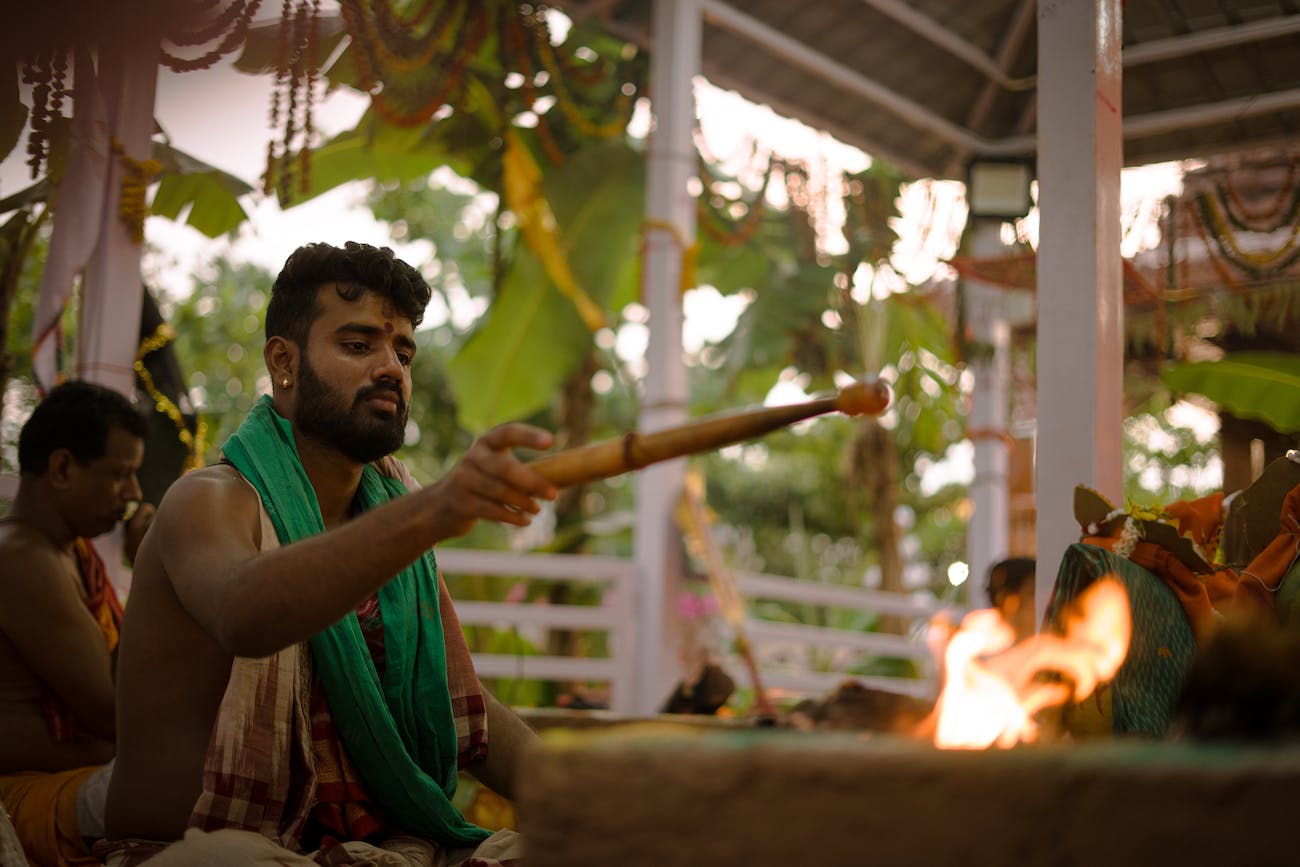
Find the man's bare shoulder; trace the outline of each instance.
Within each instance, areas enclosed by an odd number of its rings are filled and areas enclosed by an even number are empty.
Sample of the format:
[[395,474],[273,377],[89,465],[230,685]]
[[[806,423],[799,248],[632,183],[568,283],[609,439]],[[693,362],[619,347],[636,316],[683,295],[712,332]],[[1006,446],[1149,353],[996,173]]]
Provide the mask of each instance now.
[[188,500],[194,498],[227,497],[252,497],[256,495],[251,487],[231,465],[219,463],[196,469],[186,473],[180,477],[169,487],[163,501],[164,505],[170,500]]
[[190,533],[195,530],[196,521],[205,523],[216,518],[239,520],[256,519],[258,507],[258,494],[233,467],[225,464],[216,464],[188,472],[175,481],[168,489],[161,502],[154,523],[163,533],[175,529]]
[[0,586],[12,591],[34,582],[47,580],[52,575],[57,575],[68,571],[70,563],[44,534],[31,525],[15,520],[0,524],[0,561],[6,565],[0,572]]

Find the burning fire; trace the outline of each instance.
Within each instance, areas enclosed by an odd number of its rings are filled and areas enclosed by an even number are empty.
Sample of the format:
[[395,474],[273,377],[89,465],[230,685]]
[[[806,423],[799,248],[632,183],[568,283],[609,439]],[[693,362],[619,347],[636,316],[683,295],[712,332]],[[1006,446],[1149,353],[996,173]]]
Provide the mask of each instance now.
[[[969,613],[944,649],[945,683],[928,726],[933,726],[935,746],[951,749],[1011,748],[1015,743],[1036,741],[1039,728],[1033,716],[1044,708],[1088,697],[1098,684],[1113,678],[1128,650],[1131,628],[1127,596],[1119,581],[1105,577],[1087,588],[1066,618],[1064,635],[1041,633],[1014,644],[1014,631],[994,608]],[[1049,683],[1036,678],[1040,672],[1060,672],[1064,680]]]

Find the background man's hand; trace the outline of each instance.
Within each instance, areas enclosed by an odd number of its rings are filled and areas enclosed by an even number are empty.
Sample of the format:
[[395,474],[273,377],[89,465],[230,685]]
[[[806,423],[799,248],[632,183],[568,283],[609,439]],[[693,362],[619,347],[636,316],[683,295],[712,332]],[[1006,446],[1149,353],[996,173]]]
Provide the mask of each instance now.
[[155,505],[142,501],[124,527],[124,552],[129,562],[133,564],[137,553],[145,534],[152,522],[156,512]]
[[540,510],[538,498],[553,500],[557,493],[555,486],[514,456],[512,448],[547,449],[553,443],[552,435],[542,429],[522,424],[505,424],[495,428],[478,438],[453,469],[439,482],[427,489],[436,500],[436,519],[440,528],[440,538],[451,538],[468,532],[479,519],[486,519],[521,527],[527,526]]

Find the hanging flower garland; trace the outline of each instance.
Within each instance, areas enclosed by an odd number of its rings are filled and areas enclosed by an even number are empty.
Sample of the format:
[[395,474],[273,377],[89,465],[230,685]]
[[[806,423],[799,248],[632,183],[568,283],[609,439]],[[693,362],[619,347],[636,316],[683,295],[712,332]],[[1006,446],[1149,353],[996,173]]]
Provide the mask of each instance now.
[[[453,32],[458,49],[448,58],[434,50],[427,61],[412,69],[424,57],[405,54],[413,46],[388,40],[368,5],[358,0],[340,0],[344,24],[354,46],[354,59],[362,86],[371,94],[373,108],[389,123],[400,126],[414,126],[427,122],[443,104],[458,104],[464,98],[463,77],[469,63],[482,46],[491,30],[491,11],[485,3],[468,3],[461,0],[447,4],[430,28],[431,37]],[[461,11],[460,27],[451,27],[453,9]],[[421,44],[421,50],[429,51],[429,44]],[[442,38],[431,43],[436,50]]]
[[[171,53],[164,48],[160,51],[161,62],[170,69],[177,72],[193,71],[210,67],[222,57],[232,52],[243,44],[251,20],[263,0],[234,0],[230,6],[200,30],[188,33],[166,34],[166,41],[179,45],[205,44],[219,36],[223,37],[219,44],[207,52],[195,58],[183,58]],[[201,36],[210,36],[201,42],[197,41]],[[226,26],[218,27],[223,21]]]
[[[499,44],[502,55],[501,64],[503,69],[509,69],[513,60],[522,78],[521,97],[522,107],[531,109],[539,99],[536,82],[538,75],[533,63],[528,30],[524,22],[525,11],[517,9],[517,14],[506,13],[501,16]],[[565,154],[556,137],[547,113],[538,113],[536,131],[538,140],[549,161],[556,166],[563,165],[566,160]]]
[[276,38],[276,71],[269,111],[269,124],[272,129],[283,129],[283,133],[268,141],[265,173],[263,177],[263,192],[268,195],[277,190],[282,203],[292,202],[296,183],[297,191],[305,195],[310,187],[310,154],[315,141],[314,111],[319,99],[320,59],[319,28],[320,0],[283,0]]
[[1195,197],[1196,214],[1207,232],[1215,250],[1232,265],[1256,279],[1262,279],[1278,275],[1286,270],[1300,258],[1300,246],[1296,242],[1300,236],[1300,220],[1293,220],[1288,235],[1280,248],[1257,251],[1244,250],[1240,240],[1235,236],[1231,224],[1216,198],[1203,191]]
[[1253,211],[1243,200],[1231,173],[1226,173],[1222,182],[1213,184],[1213,190],[1228,219],[1239,229],[1249,231],[1272,232],[1292,223],[1300,210],[1300,188],[1297,184],[1297,170],[1300,160],[1293,156],[1288,162],[1286,179],[1280,186],[1271,204],[1262,211]]
[[33,179],[38,177],[42,168],[47,165],[50,151],[50,140],[54,119],[61,116],[63,100],[66,96],[67,52],[61,48],[53,51],[42,51],[25,61],[22,68],[22,82],[32,87],[32,105],[30,117],[30,131],[27,144],[28,164]]
[[127,155],[121,142],[114,137],[111,142],[111,150],[117,157],[123,169],[123,175],[119,192],[118,213],[130,239],[137,245],[142,244],[144,239],[144,221],[150,211],[145,197],[148,184],[162,171],[162,164],[154,159],[137,160]]
[[162,322],[155,331],[140,344],[133,364],[133,368],[143,387],[154,403],[157,411],[167,416],[176,427],[178,438],[188,451],[185,463],[185,470],[197,468],[200,464],[205,448],[206,425],[201,417],[196,417],[196,431],[192,434],[178,406],[158,388],[144,362],[146,357],[175,340],[175,331],[169,323]]
[[[362,16],[362,21],[382,63],[386,68],[400,72],[414,72],[427,66],[447,39],[455,21],[465,18],[464,2],[435,2],[426,0],[409,19],[401,19],[388,3],[379,0],[371,4],[373,16]],[[438,11],[431,25],[420,35],[419,26],[435,7]]]
[[[635,102],[635,89],[620,89],[614,108],[614,117],[601,123],[593,122],[576,102],[574,96],[565,83],[567,74],[576,64],[563,64],[559,59],[552,43],[550,31],[544,15],[535,12],[526,19],[527,29],[531,32],[538,56],[549,77],[548,82],[560,108],[570,122],[585,136],[600,139],[609,138],[624,132],[631,117]],[[591,84],[607,78],[609,74],[601,74],[599,70],[592,69],[585,77]]]

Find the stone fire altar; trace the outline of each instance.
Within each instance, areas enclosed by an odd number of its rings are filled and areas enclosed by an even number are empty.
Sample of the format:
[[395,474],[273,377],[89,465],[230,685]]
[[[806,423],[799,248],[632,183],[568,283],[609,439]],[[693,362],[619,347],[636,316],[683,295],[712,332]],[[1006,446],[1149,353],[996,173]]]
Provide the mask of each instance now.
[[835,864],[906,865],[1180,865],[1273,864],[1296,863],[1292,819],[1300,786],[1300,750],[1129,740],[1019,747],[1003,751],[946,751],[902,738],[779,731],[718,732],[649,724],[595,733],[558,730],[545,735],[526,763],[519,794],[521,826],[528,838],[530,867],[668,867],[673,864],[718,867]]

